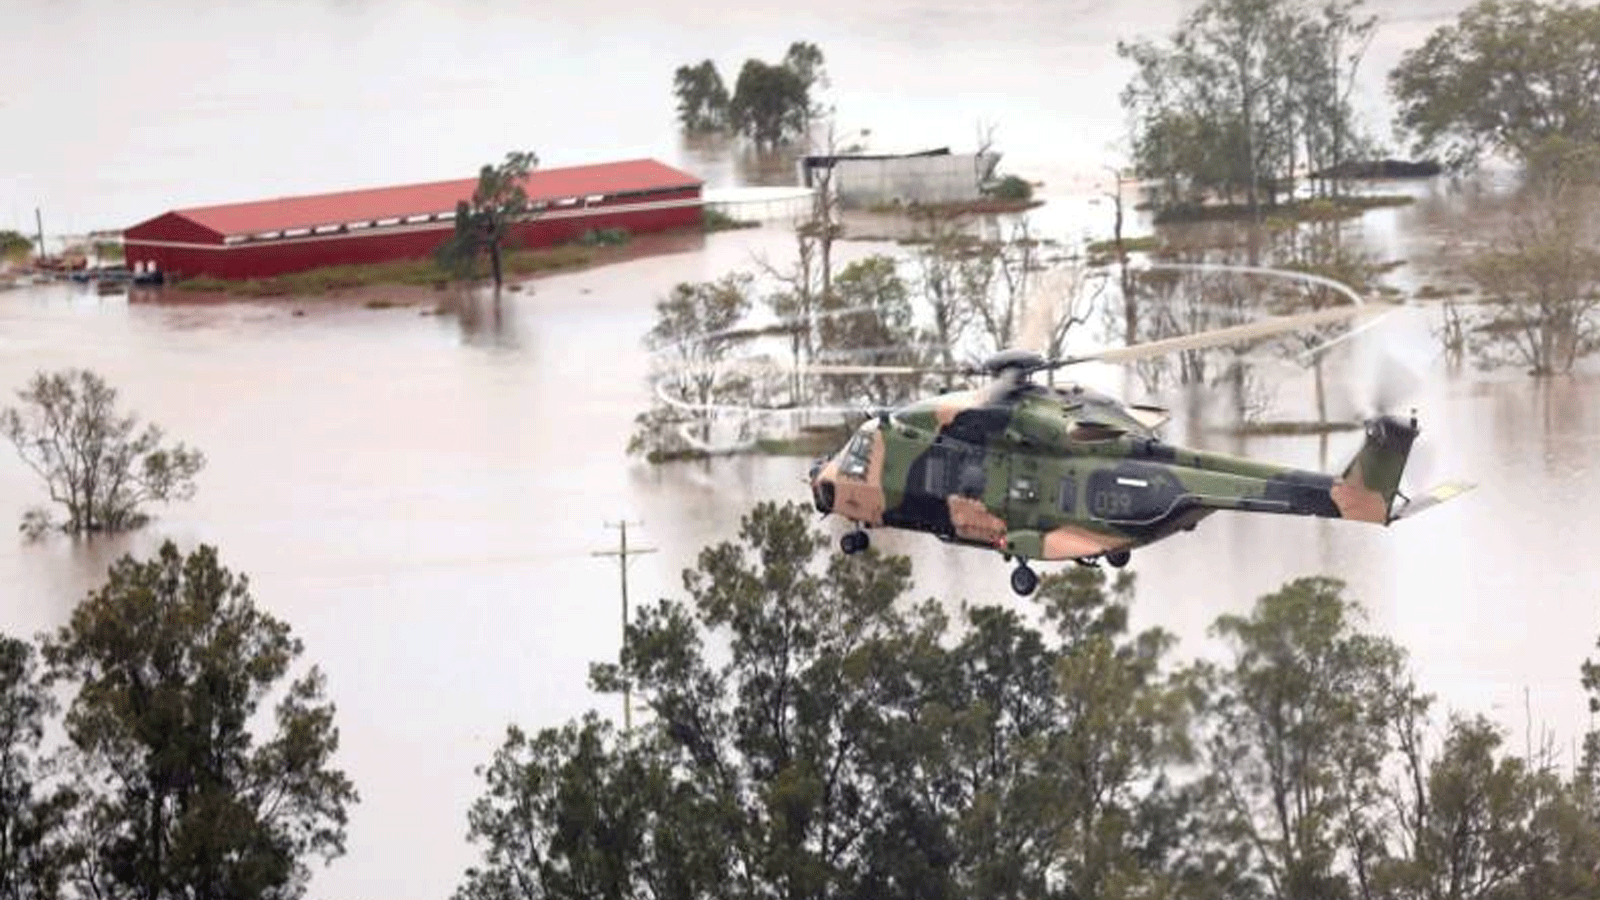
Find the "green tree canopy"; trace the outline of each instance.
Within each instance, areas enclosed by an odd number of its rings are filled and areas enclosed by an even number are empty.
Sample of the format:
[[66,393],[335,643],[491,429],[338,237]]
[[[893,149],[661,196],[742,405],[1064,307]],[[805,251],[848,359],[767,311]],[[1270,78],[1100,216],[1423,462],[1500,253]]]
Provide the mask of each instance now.
[[805,135],[812,120],[821,112],[815,105],[813,92],[827,85],[823,52],[810,42],[793,42],[778,65],[748,58],[739,72],[731,98],[714,63],[708,59],[694,65],[679,66],[674,75],[674,93],[678,101],[678,118],[684,129],[691,132],[729,130],[761,146],[770,147]]
[[1389,76],[1389,87],[1399,103],[1398,123],[1415,136],[1418,152],[1442,152],[1449,165],[1467,166],[1493,150],[1523,160],[1552,137],[1600,144],[1600,68],[1593,63],[1600,57],[1600,6],[1533,0],[1481,0],[1461,13],[1455,23],[1437,28],[1422,46],[1407,52]]
[[1348,94],[1374,25],[1361,0],[1336,0],[1313,8],[1287,0],[1202,0],[1166,42],[1143,40],[1118,43],[1119,53],[1133,62],[1137,69],[1121,97],[1132,119],[1134,165],[1140,175],[1161,180],[1160,206],[1194,204],[1216,199],[1231,203],[1242,198],[1252,211],[1275,203],[1286,188],[1291,193],[1298,170],[1331,168],[1345,161],[1359,148]]
[[46,768],[39,755],[47,718],[58,712],[55,699],[40,680],[31,644],[0,633],[0,898],[7,900],[50,900],[61,895],[71,850],[65,841],[67,820],[77,799],[68,788],[45,792]]
[[933,602],[906,607],[910,563],[899,557],[825,555],[828,543],[799,505],[760,504],[742,521],[739,540],[707,547],[683,579],[688,602],[665,600],[644,609],[629,627],[622,663],[593,666],[593,686],[616,692],[626,680],[653,714],[622,741],[592,718],[528,738],[515,729],[485,774],[488,791],[473,811],[473,836],[486,845],[483,864],[469,872],[461,897],[568,897],[581,888],[596,896],[875,898],[1136,896],[1159,885],[1198,885],[1212,869],[1202,861],[1183,871],[1181,829],[1167,828],[1180,799],[1160,775],[1164,764],[1186,758],[1185,726],[1192,697],[1188,681],[1164,674],[1161,660],[1171,640],[1159,632],[1127,633],[1127,580],[1109,592],[1099,570],[1077,570],[1046,579],[1040,593],[1053,632],[1041,631],[1015,610],[986,606],[963,610],[958,626]]
[[1214,728],[1208,749],[1222,813],[1218,823],[1230,840],[1251,848],[1252,865],[1276,899],[1347,896],[1351,889],[1349,870],[1340,863],[1347,851],[1354,859],[1357,877],[1379,851],[1372,843],[1392,719],[1406,704],[1416,702],[1405,667],[1405,653],[1388,640],[1357,630],[1359,609],[1342,596],[1342,583],[1328,578],[1302,578],[1259,600],[1250,617],[1222,616],[1213,629],[1234,648],[1233,663],[1223,669],[1213,708]]
[[[909,289],[900,275],[894,258],[875,254],[848,264],[832,282],[832,290],[821,297],[818,331],[825,361],[878,365],[917,365],[921,363]],[[849,400],[869,399],[877,407],[907,401],[920,380],[913,376],[854,376],[832,379],[830,386],[838,398]]]
[[[329,859],[343,853],[347,806],[358,799],[349,781],[332,763],[339,744],[333,706],[324,699],[324,678],[316,668],[284,684],[303,647],[284,624],[256,607],[245,579],[220,566],[214,549],[204,546],[185,556],[169,541],[146,562],[125,556],[111,567],[107,581],[76,608],[70,621],[44,644],[51,677],[77,687],[65,723],[89,806],[80,822],[81,884],[91,896],[233,900],[295,898],[304,893],[308,857]],[[278,694],[266,740],[257,742],[257,708],[269,695]]]
[[714,63],[709,58],[694,66],[679,66],[674,75],[674,92],[678,100],[678,117],[684,129],[691,132],[705,132],[718,131],[727,126],[730,99],[728,92]]
[[800,74],[782,65],[771,65],[755,59],[745,61],[737,79],[729,111],[730,123],[736,132],[763,146],[773,146],[804,133],[809,113],[810,99],[804,80]]
[[86,369],[71,369],[53,373],[37,372],[26,388],[16,392],[21,405],[0,410],[0,431],[13,443],[22,459],[43,481],[52,502],[65,509],[66,519],[57,523],[46,508],[34,508],[25,515],[21,530],[36,538],[54,526],[73,534],[133,529],[149,521],[144,508],[152,502],[191,498],[195,490],[194,477],[204,466],[203,454],[182,444],[164,445],[162,429],[152,424],[141,428],[136,416],[123,414],[116,408],[117,392],[100,375]]

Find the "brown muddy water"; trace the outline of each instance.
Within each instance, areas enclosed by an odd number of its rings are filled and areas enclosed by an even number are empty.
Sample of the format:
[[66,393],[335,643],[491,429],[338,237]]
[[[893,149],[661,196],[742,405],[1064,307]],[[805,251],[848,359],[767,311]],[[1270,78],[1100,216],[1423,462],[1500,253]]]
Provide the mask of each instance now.
[[[652,469],[623,454],[633,415],[648,404],[643,336],[655,301],[677,281],[714,278],[763,254],[781,262],[792,244],[780,226],[708,236],[621,264],[542,279],[496,304],[479,295],[460,315],[421,315],[428,305],[379,310],[344,301],[147,302],[52,285],[0,292],[0,388],[13,389],[39,368],[90,366],[120,388],[126,404],[209,454],[198,495],[135,535],[81,543],[0,538],[0,629],[23,635],[58,626],[120,552],[148,553],[162,538],[219,545],[226,564],[250,575],[259,602],[292,625],[328,678],[344,740],[340,759],[363,795],[349,822],[349,854],[313,876],[312,897],[443,898],[475,855],[464,839],[466,807],[480,790],[472,768],[487,760],[507,724],[553,726],[602,703],[584,687],[587,662],[614,656],[619,632],[615,565],[589,554],[615,545],[605,520],[643,520],[637,539],[662,551],[633,563],[634,598],[670,595],[701,545],[730,536],[740,514],[758,499],[805,499],[802,459],[744,458]],[[33,27],[0,34],[0,83],[35,85],[0,97],[5,131],[32,139],[0,142],[0,227],[29,227],[36,202],[60,231],[122,226],[169,207],[467,172],[511,146],[534,146],[549,165],[639,154],[680,162],[720,185],[785,174],[722,147],[680,147],[671,129],[670,70],[680,63],[714,55],[728,77],[746,55],[777,56],[791,39],[812,39],[826,51],[841,118],[872,128],[874,146],[969,145],[976,120],[998,121],[1009,167],[1049,181],[1038,227],[1061,237],[1104,230],[1109,215],[1092,188],[1119,139],[1117,38],[1169,29],[1180,4],[832,2],[770,10],[724,2],[667,10],[605,1],[572,7],[483,2],[167,3],[155,8],[11,1]],[[1194,532],[1136,553],[1138,623],[1174,630],[1183,655],[1214,654],[1205,626],[1299,574],[1337,574],[1369,608],[1373,626],[1409,647],[1420,679],[1446,709],[1489,713],[1520,738],[1529,719],[1567,748],[1588,725],[1576,672],[1600,632],[1600,376],[1533,381],[1515,372],[1450,371],[1429,333],[1433,309],[1399,312],[1328,357],[1329,383],[1367,383],[1390,356],[1423,375],[1410,397],[1423,422],[1416,478],[1477,480],[1476,492],[1387,530],[1339,522],[1217,515]],[[1415,285],[1446,277],[1451,264],[1429,254],[1441,236],[1472,233],[1471,206],[1438,187],[1413,207],[1368,213],[1357,233],[1378,256],[1409,261],[1391,280]],[[886,532],[875,546],[914,556],[920,591],[949,599],[1013,601],[998,557]],[[1236,439],[1178,420],[1172,438],[1320,469],[1341,466],[1359,437]],[[1368,60],[1379,71],[1464,3],[1376,4],[1385,19]],[[26,469],[0,453],[0,524],[41,499]],[[1312,393],[1308,374],[1278,368],[1273,401],[1285,414],[1304,415]],[[1135,390],[1121,372],[1087,368],[1080,377],[1102,388]],[[34,34],[74,34],[71,61]],[[1384,109],[1379,80],[1368,79],[1363,103]],[[846,258],[884,247],[851,242]]]

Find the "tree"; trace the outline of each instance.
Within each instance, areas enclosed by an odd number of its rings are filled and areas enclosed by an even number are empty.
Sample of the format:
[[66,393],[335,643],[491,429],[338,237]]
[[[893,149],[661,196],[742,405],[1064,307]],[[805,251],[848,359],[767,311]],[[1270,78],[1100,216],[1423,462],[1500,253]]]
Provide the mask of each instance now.
[[[1211,714],[1210,766],[1219,806],[1218,825],[1227,841],[1248,846],[1252,864],[1274,898],[1342,897],[1369,878],[1375,855],[1382,763],[1388,752],[1386,733],[1394,712],[1409,698],[1403,651],[1388,641],[1356,630],[1357,608],[1342,597],[1342,583],[1327,578],[1302,578],[1259,600],[1250,617],[1219,617],[1212,630],[1234,647],[1232,664],[1222,670]],[[1353,861],[1348,870],[1338,863],[1345,854]]]
[[1524,159],[1553,137],[1592,144],[1600,141],[1600,72],[1592,63],[1600,53],[1600,6],[1529,0],[1481,0],[1461,13],[1455,23],[1438,28],[1420,47],[1407,52],[1389,76],[1389,86],[1399,105],[1398,123],[1415,136],[1417,152],[1442,151],[1448,164],[1455,167],[1469,166],[1490,151]]
[[150,518],[143,508],[152,502],[190,499],[195,492],[194,478],[204,466],[203,454],[182,444],[164,445],[162,429],[152,424],[140,428],[137,417],[120,414],[116,408],[117,391],[94,372],[79,368],[52,373],[38,372],[18,395],[21,405],[0,410],[0,431],[13,443],[24,462],[44,481],[51,501],[65,509],[66,520],[55,523],[47,509],[35,508],[25,514],[21,530],[35,538],[54,526],[73,534],[126,530],[142,526]]
[[1600,349],[1600,250],[1596,246],[1600,225],[1594,210],[1594,199],[1600,195],[1600,145],[1578,145],[1558,140],[1533,152],[1528,175],[1509,226],[1466,263],[1466,273],[1477,285],[1486,303],[1479,308],[1468,342],[1483,364],[1516,363],[1540,377],[1570,371],[1577,360]]
[[0,229],[0,262],[24,259],[31,253],[34,245],[33,239],[14,230]]
[[804,75],[783,65],[772,65],[750,58],[744,64],[737,79],[729,108],[729,121],[735,132],[749,138],[759,146],[771,147],[804,134],[810,115],[811,100]]
[[456,900],[508,900],[512,898],[595,898],[666,897],[690,900],[723,896],[727,848],[717,831],[732,824],[718,821],[726,809],[669,768],[651,746],[619,741],[610,726],[591,713],[579,721],[530,736],[513,726],[489,766],[478,768],[488,790],[469,811],[469,839],[486,847],[483,865],[469,868]]
[[722,130],[728,124],[729,102],[728,92],[714,63],[709,58],[694,66],[679,66],[674,75],[674,92],[678,99],[678,117],[684,129],[691,132],[713,132]]
[[1217,197],[1230,204],[1241,195],[1253,216],[1278,202],[1280,194],[1292,195],[1295,175],[1305,164],[1326,169],[1346,161],[1356,147],[1349,97],[1356,71],[1373,29],[1373,18],[1361,15],[1362,0],[1335,0],[1312,11],[1291,0],[1204,0],[1190,13],[1166,45],[1142,40],[1118,45],[1119,54],[1133,61],[1137,72],[1122,93],[1122,103],[1132,116],[1134,161],[1137,174],[1160,180],[1159,207],[1195,205]]
[[[153,559],[141,562],[127,555],[112,565],[106,582],[87,597],[43,648],[51,679],[77,685],[65,724],[88,803],[81,875],[85,892],[97,896],[220,898],[295,898],[304,893],[307,857],[330,859],[343,853],[346,808],[358,798],[347,777],[331,763],[339,744],[333,706],[324,699],[324,678],[316,668],[283,685],[303,646],[286,625],[255,607],[246,579],[220,566],[214,548],[203,546],[186,555],[166,541]],[[277,691],[271,735],[258,744],[256,714],[262,701]]]
[[657,456],[682,445],[674,430],[677,425],[693,425],[700,443],[710,440],[715,403],[731,401],[749,382],[738,373],[727,371],[723,365],[730,351],[744,336],[734,330],[751,308],[749,274],[732,273],[714,281],[679,284],[656,305],[657,321],[644,340],[663,366],[654,377],[657,387],[673,399],[669,402],[659,399],[652,409],[636,419],[638,429],[629,444],[629,452],[644,452]]
[[[926,338],[936,348],[941,366],[948,371],[956,369],[955,353],[972,322],[972,309],[962,298],[964,280],[961,275],[962,261],[976,240],[967,233],[961,217],[930,213],[915,217],[917,287],[928,307],[931,321]],[[942,389],[947,391],[953,388],[952,376],[946,373],[943,377]]]
[[471,198],[457,203],[454,219],[455,233],[436,251],[441,264],[460,275],[470,274],[483,254],[487,253],[496,290],[503,286],[502,251],[513,225],[530,217],[535,210],[524,190],[530,171],[538,165],[537,155],[530,151],[510,151],[499,165],[485,165],[480,169],[478,183]]
[[1571,897],[1591,895],[1599,884],[1594,866],[1600,855],[1600,822],[1586,821],[1548,758],[1542,761],[1500,754],[1503,732],[1481,716],[1452,719],[1441,753],[1424,772],[1407,772],[1425,786],[1415,814],[1402,819],[1403,849],[1377,866],[1373,886],[1377,896],[1421,900],[1476,900],[1508,896]]
[[1040,258],[1045,243],[1034,236],[1027,218],[1016,221],[994,238],[961,243],[952,248],[957,258],[958,296],[966,308],[965,316],[979,326],[987,340],[984,352],[991,353],[1015,346],[1023,321],[1025,308],[1039,274],[1044,268]]
[[57,713],[57,702],[38,678],[32,645],[0,633],[0,898],[7,900],[48,900],[60,896],[66,870],[70,860],[70,848],[64,843],[65,824],[77,798],[70,789],[63,788],[46,794],[39,789],[46,783],[45,767],[38,755],[47,718]]
[[[819,318],[821,358],[828,361],[885,366],[917,366],[921,361],[915,346],[917,338],[908,288],[899,275],[894,259],[876,254],[848,264],[833,282],[833,290],[823,295]],[[874,405],[885,406],[906,400],[919,381],[915,376],[873,376],[834,378],[832,386],[841,399],[869,398]]]

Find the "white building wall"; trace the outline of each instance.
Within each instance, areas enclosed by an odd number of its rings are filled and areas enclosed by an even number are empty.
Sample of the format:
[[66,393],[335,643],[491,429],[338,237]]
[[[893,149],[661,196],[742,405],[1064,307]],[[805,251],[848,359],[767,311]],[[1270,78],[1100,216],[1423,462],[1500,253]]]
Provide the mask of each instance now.
[[961,202],[980,199],[982,183],[990,177],[999,160],[999,153],[901,157],[878,159],[838,159],[833,165],[832,186],[843,206],[856,207],[895,203],[900,204]]

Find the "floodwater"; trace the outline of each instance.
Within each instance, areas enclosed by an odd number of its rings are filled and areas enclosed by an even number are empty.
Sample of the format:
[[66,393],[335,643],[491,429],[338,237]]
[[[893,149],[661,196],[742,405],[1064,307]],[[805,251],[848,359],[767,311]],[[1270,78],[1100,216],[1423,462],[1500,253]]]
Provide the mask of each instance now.
[[[290,623],[327,676],[343,736],[340,760],[363,794],[349,821],[349,854],[313,876],[312,897],[446,897],[475,855],[465,840],[465,809],[480,789],[472,768],[488,759],[507,724],[554,726],[602,702],[584,687],[587,662],[615,655],[619,625],[615,563],[590,554],[616,545],[605,520],[643,520],[629,538],[659,549],[630,568],[634,602],[671,594],[701,545],[731,536],[740,514],[758,499],[805,499],[802,459],[742,458],[653,469],[623,455],[633,415],[648,405],[641,340],[656,300],[676,282],[717,277],[762,255],[781,262],[792,243],[779,226],[642,246],[653,251],[626,263],[543,279],[495,304],[480,295],[460,314],[430,315],[432,304],[373,310],[351,301],[151,302],[50,285],[0,293],[0,387],[13,388],[41,367],[89,366],[118,386],[127,405],[209,455],[198,495],[135,535],[89,542],[0,540],[0,629],[23,635],[58,626],[119,553],[148,553],[162,538],[217,544],[227,565],[250,575],[258,602]],[[977,120],[997,121],[1008,168],[1048,181],[1040,226],[1059,236],[1107,227],[1092,192],[1119,139],[1117,39],[1170,29],[1180,5],[1077,2],[826,2],[768,10],[726,1],[672,9],[603,1],[569,6],[500,2],[163,3],[152,7],[9,1],[30,26],[0,35],[0,100],[8,140],[0,143],[0,227],[31,228],[33,205],[45,206],[47,229],[75,232],[125,225],[173,206],[447,176],[517,147],[535,147],[548,165],[648,154],[690,167],[715,184],[737,184],[752,167],[725,148],[681,147],[672,131],[670,80],[675,65],[714,55],[729,80],[745,55],[777,56],[791,39],[812,39],[826,51],[841,119],[883,149],[971,142]],[[1479,482],[1478,491],[1389,530],[1338,522],[1217,515],[1195,532],[1137,552],[1138,620],[1177,632],[1181,654],[1214,654],[1205,626],[1295,576],[1325,572],[1347,579],[1379,629],[1410,649],[1420,679],[1445,709],[1489,713],[1520,737],[1528,720],[1567,748],[1587,725],[1576,669],[1600,633],[1600,570],[1585,552],[1600,529],[1600,378],[1589,374],[1537,383],[1515,372],[1450,371],[1429,335],[1430,310],[1401,312],[1329,356],[1329,383],[1365,383],[1387,355],[1423,375],[1412,397],[1424,425],[1416,468]],[[1440,188],[1417,206],[1369,213],[1359,238],[1383,258],[1408,260],[1394,280],[1426,281],[1448,266],[1427,256],[1434,236],[1463,229],[1463,207]],[[1005,565],[980,553],[884,532],[876,546],[914,556],[921,590],[974,600],[1009,600]],[[1319,469],[1341,466],[1358,437],[1235,440],[1176,421],[1174,437]],[[1377,73],[1464,3],[1378,4],[1386,18],[1368,58]],[[42,499],[21,464],[0,462],[0,521]],[[1303,372],[1277,384],[1275,403],[1303,414],[1312,390]],[[1087,369],[1082,377],[1114,390],[1129,387],[1118,372]],[[1365,106],[1385,109],[1375,76],[1362,87]],[[71,34],[74,53],[34,37]],[[852,242],[846,258],[883,247]]]

